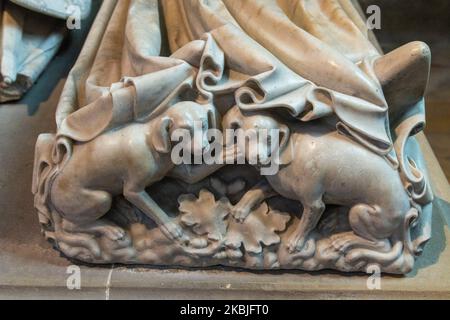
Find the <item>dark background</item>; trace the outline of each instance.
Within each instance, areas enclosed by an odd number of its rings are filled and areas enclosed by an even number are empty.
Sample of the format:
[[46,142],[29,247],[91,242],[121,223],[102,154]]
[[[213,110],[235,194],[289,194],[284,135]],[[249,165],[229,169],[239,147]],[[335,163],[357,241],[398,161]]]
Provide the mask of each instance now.
[[369,5],[378,5],[381,10],[381,29],[374,32],[383,50],[388,52],[406,43],[417,40],[424,41],[430,46],[432,53],[432,64],[430,80],[426,98],[427,106],[427,122],[426,134],[433,149],[448,179],[450,179],[450,1],[446,0],[359,0],[364,12]]

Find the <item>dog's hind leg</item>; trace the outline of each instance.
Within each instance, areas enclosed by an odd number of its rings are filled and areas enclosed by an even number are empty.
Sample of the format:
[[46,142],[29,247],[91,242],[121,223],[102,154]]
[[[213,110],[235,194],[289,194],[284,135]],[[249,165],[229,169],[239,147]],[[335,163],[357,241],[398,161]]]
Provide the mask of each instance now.
[[[378,206],[358,205],[352,208],[350,212],[349,219],[354,232],[354,237],[350,245],[347,246],[345,259],[347,263],[354,265],[360,261],[372,261],[379,264],[386,265],[392,263],[403,254],[404,262],[401,273],[408,272],[414,263],[414,259],[411,254],[404,254],[406,246],[408,248],[408,236],[404,236],[409,231],[410,215],[403,216],[398,213],[402,211],[392,209],[388,210],[382,208]],[[403,226],[401,221],[403,218]]]
[[110,210],[112,203],[112,196],[107,192],[96,190],[82,189],[72,192],[66,192],[62,200],[61,197],[52,197],[58,199],[54,203],[58,210],[63,213],[63,228],[66,232],[81,233],[86,233],[98,235],[103,235],[114,241],[121,239],[125,236],[125,231],[112,222],[102,218]]
[[388,239],[390,235],[397,227],[396,221],[391,221],[388,219],[383,219],[383,210],[378,206],[372,206],[365,204],[358,204],[351,208],[349,215],[349,221],[352,231],[335,235],[331,237],[332,242],[331,243],[334,248],[344,254],[348,253],[351,249],[359,249],[372,250],[378,252],[386,252],[391,249],[391,245]]

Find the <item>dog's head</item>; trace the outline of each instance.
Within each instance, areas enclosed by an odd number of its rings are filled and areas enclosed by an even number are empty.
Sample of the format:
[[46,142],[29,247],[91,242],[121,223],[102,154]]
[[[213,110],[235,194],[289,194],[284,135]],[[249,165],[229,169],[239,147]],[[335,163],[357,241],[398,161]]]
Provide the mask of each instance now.
[[[227,145],[230,145],[234,143],[231,139],[235,140],[237,132],[240,128],[247,139],[253,134],[256,134],[256,142],[246,142],[245,151],[245,155],[248,161],[253,156],[257,155],[259,163],[265,163],[270,159],[272,152],[278,149],[278,151],[283,151],[289,141],[290,133],[289,127],[283,123],[275,116],[267,112],[260,111],[254,112],[243,112],[239,107],[235,106],[228,111],[223,118],[222,125],[223,130],[232,129],[225,136]],[[272,145],[271,135],[275,133],[278,134],[278,141],[279,145]],[[266,139],[260,137],[261,134],[265,134]]]
[[189,101],[184,101],[176,104],[166,111],[157,122],[156,133],[154,130],[151,135],[151,141],[156,150],[161,153],[169,153],[172,148],[171,138],[173,133],[180,129],[180,132],[189,132],[192,144],[191,149],[192,153],[201,152],[210,145],[207,134],[208,129],[216,129],[219,122],[219,115],[214,106],[210,105],[203,105]]

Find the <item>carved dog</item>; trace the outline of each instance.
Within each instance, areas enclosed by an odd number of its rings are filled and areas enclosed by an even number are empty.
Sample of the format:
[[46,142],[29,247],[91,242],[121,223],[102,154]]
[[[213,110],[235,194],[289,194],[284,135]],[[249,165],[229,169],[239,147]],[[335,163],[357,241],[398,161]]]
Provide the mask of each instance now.
[[[180,227],[172,221],[146,192],[145,188],[169,174],[192,183],[202,179],[218,168],[214,166],[200,167],[192,169],[182,166],[175,168],[171,160],[171,135],[174,130],[183,129],[193,132],[195,123],[202,123],[203,129],[216,128],[217,116],[214,106],[206,106],[191,102],[181,102],[173,106],[160,116],[146,123],[133,123],[117,130],[109,131],[86,143],[76,143],[73,147],[73,155],[57,175],[51,185],[50,198],[54,207],[64,218],[64,229],[76,232],[100,233],[116,241],[124,236],[124,230],[101,218],[111,209],[113,197],[121,194],[159,225],[166,236],[178,240],[186,240]],[[209,145],[205,130],[198,140],[192,140],[191,150],[199,152]]]
[[280,158],[290,163],[281,167],[277,174],[265,177],[269,184],[263,183],[250,190],[235,207],[233,214],[239,220],[245,219],[251,210],[265,198],[278,194],[289,199],[300,201],[303,206],[303,212],[300,222],[288,242],[290,252],[302,249],[309,234],[315,228],[325,209],[325,204],[341,205],[351,208],[349,212],[349,221],[353,231],[342,235],[345,239],[341,242],[344,246],[349,244],[369,249],[380,248],[399,228],[411,207],[409,199],[403,185],[398,171],[391,166],[386,159],[373,153],[359,144],[340,134],[331,126],[324,123],[315,124],[309,123],[293,123],[288,126],[275,116],[264,112],[243,113],[238,107],[233,107],[223,118],[223,129],[281,129]]

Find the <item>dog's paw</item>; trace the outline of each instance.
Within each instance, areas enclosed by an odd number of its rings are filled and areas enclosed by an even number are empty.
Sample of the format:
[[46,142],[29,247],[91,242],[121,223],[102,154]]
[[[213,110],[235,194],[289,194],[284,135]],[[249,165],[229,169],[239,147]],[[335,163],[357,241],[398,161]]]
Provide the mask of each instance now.
[[125,238],[126,234],[125,230],[117,226],[114,226],[106,225],[102,227],[101,232],[102,232],[104,236],[113,241],[117,241],[121,240]]
[[293,236],[288,240],[287,245],[287,246],[289,253],[291,253],[300,252],[304,247],[306,242],[304,237]]
[[187,244],[189,243],[189,239],[187,235],[184,232],[183,228],[179,225],[173,222],[169,222],[161,226],[161,229],[166,236],[170,239],[179,242],[183,244]]
[[351,237],[344,235],[335,235],[331,237],[331,245],[334,249],[334,250],[343,254],[347,253],[347,252],[350,248],[352,244],[352,240]]
[[233,216],[238,222],[243,223],[244,223],[246,219],[249,215],[250,214],[250,210],[246,208],[237,208],[232,210],[232,214]]
[[251,209],[246,205],[242,205],[238,204],[234,208],[233,207],[231,212],[233,216],[238,222],[243,223],[251,212]]
[[231,212],[234,218],[238,221],[242,223],[243,223],[250,214],[254,208],[255,209],[260,204],[258,199],[253,191],[249,191],[244,196],[231,210]]
[[189,241],[189,246],[195,249],[203,249],[208,247],[208,243],[207,239],[203,238],[195,238],[190,240]]

